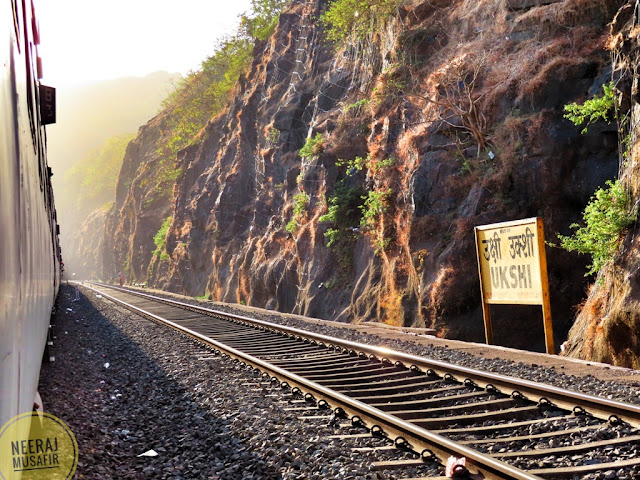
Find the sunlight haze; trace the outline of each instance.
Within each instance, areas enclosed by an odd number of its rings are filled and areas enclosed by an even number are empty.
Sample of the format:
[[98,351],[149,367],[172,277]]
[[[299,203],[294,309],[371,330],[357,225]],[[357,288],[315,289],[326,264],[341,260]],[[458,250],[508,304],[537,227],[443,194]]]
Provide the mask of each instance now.
[[98,81],[130,76],[143,76],[159,70],[183,74],[198,68],[202,60],[211,54],[218,38],[234,31],[238,21],[238,15],[249,9],[250,0],[224,1],[188,0],[112,0],[106,3],[93,0],[39,0],[35,3],[42,38],[40,53],[43,59],[43,83],[58,87],[83,84]]

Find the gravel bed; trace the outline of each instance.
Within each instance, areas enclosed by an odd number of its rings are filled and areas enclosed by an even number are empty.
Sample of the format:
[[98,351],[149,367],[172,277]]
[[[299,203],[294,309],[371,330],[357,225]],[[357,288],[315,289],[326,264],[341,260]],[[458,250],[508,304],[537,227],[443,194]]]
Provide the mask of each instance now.
[[[194,341],[133,315],[89,293],[73,303],[73,289],[63,285],[59,298],[54,330],[55,340],[53,351],[57,361],[42,366],[40,390],[46,410],[68,422],[78,441],[80,454],[76,478],[107,479],[207,479],[211,480],[292,479],[390,479],[409,476],[406,472],[372,471],[370,456],[353,454],[343,441],[328,439],[329,435],[357,429],[337,427],[346,420],[333,417],[327,421],[299,421],[300,412],[284,410],[300,405],[287,402],[293,397],[239,364],[216,356]],[[430,466],[424,466],[411,472],[434,471]],[[370,443],[360,442],[363,446],[380,444],[378,439]],[[140,456],[153,450],[158,456]],[[313,416],[319,411],[308,410]]]
[[492,445],[478,445],[473,447],[484,453],[503,453],[509,451],[539,450],[543,449],[565,447],[629,436],[638,434],[637,430],[624,426],[619,426],[613,427],[603,426],[599,429],[589,430],[551,437],[532,440],[523,440],[511,442],[503,442],[497,437]]
[[[194,371],[193,361],[211,354],[200,345],[145,320],[132,320],[130,315],[106,302],[96,301],[94,292],[88,295],[100,311],[87,321],[85,310],[91,308],[86,298],[62,314],[79,333],[72,340],[99,343],[91,349],[84,345],[69,357],[73,364],[95,360],[95,351],[101,355],[92,372],[94,378],[86,385],[72,385],[83,390],[78,397],[96,407],[93,419],[79,417],[72,400],[61,408],[75,432],[80,424],[79,444],[88,446],[89,457],[80,459],[79,478],[113,478],[117,471],[120,478],[299,479],[363,479],[432,476],[442,475],[442,466],[426,464],[408,471],[371,471],[371,462],[414,457],[412,452],[386,451],[353,453],[344,440],[328,439],[329,435],[364,432],[356,426],[338,427],[346,420],[328,416],[328,420],[298,421],[297,417],[324,414],[302,402],[286,403],[281,389],[237,364],[212,356],[199,371]],[[500,360],[490,360],[443,347],[418,345],[402,341],[390,341],[374,335],[272,315],[262,319],[364,343],[373,343],[458,364],[484,369],[491,363],[495,372],[512,374],[521,364]],[[513,458],[508,462],[523,468],[581,465],[640,455],[636,445],[600,449],[586,454],[536,458]],[[531,449],[570,445],[585,442],[587,438],[568,435],[560,438],[542,439],[525,445],[498,441],[478,448],[490,453],[519,449]],[[586,392],[585,387],[622,392],[629,385],[599,381],[592,377],[580,378],[542,369],[552,384],[567,387],[566,381]],[[578,476],[573,480],[631,479],[640,477],[640,469],[622,468]],[[599,440],[632,433],[627,427],[593,429],[587,435]],[[561,416],[563,412],[540,410],[526,418]],[[385,440],[359,439],[350,445],[371,447]],[[136,456],[151,447],[161,455],[151,458]],[[538,371],[521,377],[540,381]],[[86,392],[107,393],[97,400]],[[227,311],[244,315],[248,314],[226,306]],[[591,419],[578,421],[577,425],[591,424]],[[481,425],[496,425],[501,421],[486,421]],[[561,428],[559,422],[544,431]],[[73,376],[83,371],[74,367]],[[115,361],[127,366],[118,369]]]
[[[371,334],[325,324],[318,324],[280,315],[276,313],[261,314],[239,309],[228,305],[214,304],[185,297],[180,297],[182,302],[288,326],[338,338],[366,344],[379,345],[404,352],[454,364],[542,383],[597,396],[640,405],[640,382],[626,383],[600,380],[588,375],[583,377],[568,375],[555,369],[501,359],[489,359],[451,348],[431,345],[419,345],[407,341],[390,339]],[[175,300],[177,297],[153,292],[157,296]]]
[[468,434],[448,434],[447,437],[453,440],[475,440],[494,439],[497,443],[502,438],[517,436],[537,435],[536,434],[574,429],[581,428],[592,425],[603,425],[604,421],[588,416],[577,416],[572,418],[518,427],[489,432],[485,435],[480,433]]
[[[637,458],[639,452],[638,445],[625,445],[618,447],[606,447],[584,453],[556,456],[547,456],[539,458],[516,457],[512,463],[516,467],[525,469],[542,468],[564,468],[588,465],[632,458]],[[608,470],[595,473],[580,477],[576,475],[574,478],[580,478],[580,480],[603,479],[619,480],[636,479],[640,477],[640,467],[632,467],[630,468],[621,468],[617,470]]]

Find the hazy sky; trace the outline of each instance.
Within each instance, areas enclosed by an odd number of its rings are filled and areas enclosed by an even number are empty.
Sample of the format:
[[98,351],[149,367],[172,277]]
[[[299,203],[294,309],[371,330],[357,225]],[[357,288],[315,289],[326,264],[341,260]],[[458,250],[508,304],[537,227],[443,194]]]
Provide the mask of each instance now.
[[237,25],[238,15],[249,9],[250,0],[36,0],[35,4],[41,32],[40,53],[43,60],[43,83],[57,87],[74,85],[127,76],[142,76],[160,70],[184,74],[191,69],[196,69],[205,58],[212,53],[216,39],[227,33],[232,33]]

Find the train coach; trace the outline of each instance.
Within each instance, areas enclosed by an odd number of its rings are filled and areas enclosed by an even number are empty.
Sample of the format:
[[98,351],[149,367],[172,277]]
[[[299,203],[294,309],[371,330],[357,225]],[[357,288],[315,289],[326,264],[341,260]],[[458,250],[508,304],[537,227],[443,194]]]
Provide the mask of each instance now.
[[55,90],[41,84],[42,63],[38,54],[40,39],[34,5],[30,0],[5,0],[0,9],[1,32],[0,53],[2,68],[0,79],[0,359],[0,426],[10,418],[33,409],[40,369],[46,344],[51,314],[61,279],[61,258],[58,236],[59,232],[50,178],[52,174],[46,159],[46,124],[55,122]]

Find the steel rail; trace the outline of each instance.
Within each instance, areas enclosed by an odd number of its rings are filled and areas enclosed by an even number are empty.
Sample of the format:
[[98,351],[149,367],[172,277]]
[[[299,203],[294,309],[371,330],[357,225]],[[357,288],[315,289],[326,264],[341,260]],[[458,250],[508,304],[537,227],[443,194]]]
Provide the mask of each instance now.
[[[640,406],[586,394],[536,382],[483,371],[393,350],[385,347],[372,346],[299,329],[252,318],[167,299],[123,288],[122,291],[130,294],[148,298],[168,304],[181,306],[188,309],[256,325],[289,334],[312,339],[318,342],[336,345],[348,350],[354,350],[410,365],[415,365],[424,370],[432,370],[440,374],[447,373],[471,380],[484,389],[489,385],[512,393],[517,391],[526,397],[531,396],[535,402],[545,398],[561,408],[572,410],[575,406],[587,409],[590,414],[605,420],[614,415],[633,426],[640,427]],[[105,287],[120,290],[120,288],[104,284],[98,284]]]
[[[444,465],[450,455],[466,457],[467,467],[473,473],[475,469],[486,478],[493,480],[541,480],[541,477],[526,472],[499,460],[453,441],[359,401],[248,354],[184,327],[92,287],[86,286],[93,291],[130,310],[161,324],[183,333],[230,356],[246,363],[308,392],[317,400],[323,399],[330,404],[338,405],[346,411],[353,414],[352,420],[358,418],[372,426],[377,425],[387,433],[404,438],[413,446],[433,454]],[[121,289],[128,294],[132,292]]]

